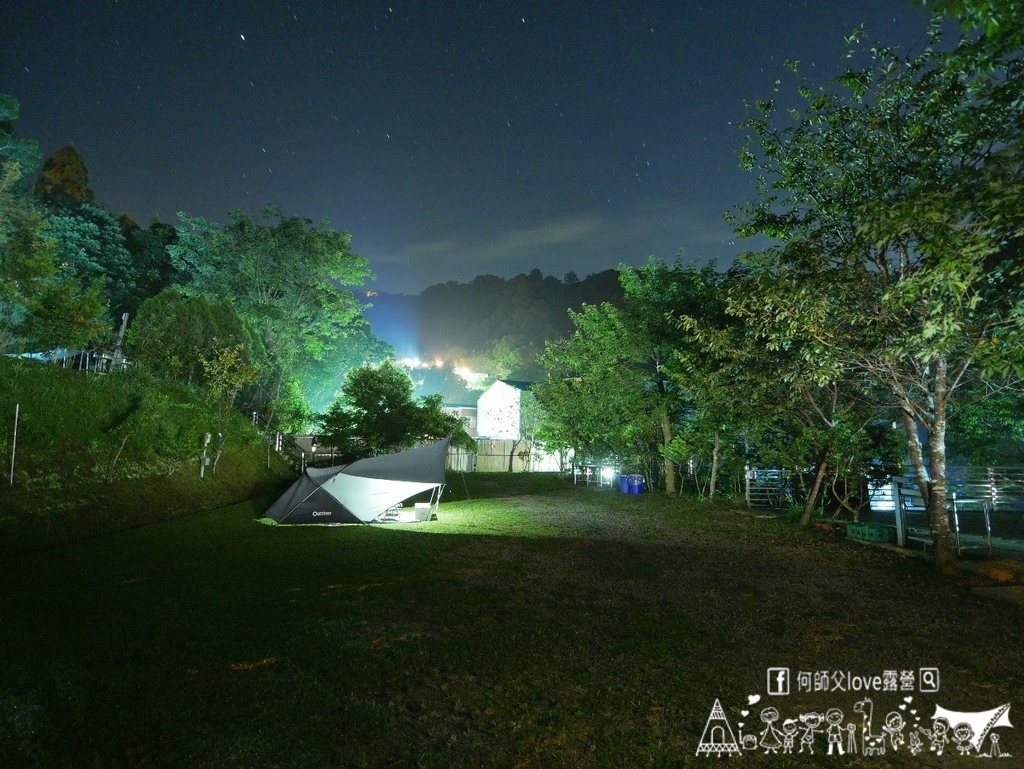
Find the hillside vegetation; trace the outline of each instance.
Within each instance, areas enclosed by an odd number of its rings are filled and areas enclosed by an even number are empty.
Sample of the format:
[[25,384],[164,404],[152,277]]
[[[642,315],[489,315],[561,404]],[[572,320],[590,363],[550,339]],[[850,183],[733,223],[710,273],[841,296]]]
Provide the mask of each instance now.
[[[6,554],[135,526],[274,493],[292,474],[241,414],[213,409],[187,388],[159,383],[137,371],[100,376],[40,363],[0,358],[0,450],[3,460],[3,478],[0,487],[0,553]],[[205,433],[212,435],[207,451],[211,462],[199,476]]]

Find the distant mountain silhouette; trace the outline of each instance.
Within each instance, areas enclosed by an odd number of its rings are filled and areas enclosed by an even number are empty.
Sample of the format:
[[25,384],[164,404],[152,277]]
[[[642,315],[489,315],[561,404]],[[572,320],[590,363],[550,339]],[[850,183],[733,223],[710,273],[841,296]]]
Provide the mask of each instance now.
[[606,301],[621,306],[623,294],[616,269],[592,274],[581,280],[571,272],[562,279],[543,275],[538,268],[508,279],[492,275],[480,275],[468,283],[449,282],[432,285],[417,295],[381,294],[369,291],[365,300],[373,305],[365,314],[377,337],[391,344],[399,357],[454,360],[486,359],[499,369],[513,352],[521,362],[508,371],[487,372],[503,376],[528,373],[534,355],[542,349],[546,341],[563,337],[573,329],[567,310],[579,310],[583,304],[598,305]]

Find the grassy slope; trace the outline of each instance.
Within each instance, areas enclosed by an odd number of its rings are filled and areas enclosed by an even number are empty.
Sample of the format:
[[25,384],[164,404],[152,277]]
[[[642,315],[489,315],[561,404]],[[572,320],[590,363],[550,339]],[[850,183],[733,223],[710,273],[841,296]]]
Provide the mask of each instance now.
[[[784,523],[665,499],[575,488],[546,476],[532,495],[529,476],[453,476],[437,523],[385,526],[297,527],[256,525],[260,505],[246,504],[9,559],[0,566],[0,645],[7,659],[0,671],[0,765],[57,767],[680,766],[692,763],[713,699],[720,697],[736,729],[747,694],[763,691],[766,667],[845,668],[869,675],[884,669],[938,665],[943,673],[943,707],[976,710],[1019,699],[1024,690],[1024,610],[982,601],[940,580],[928,566],[881,550],[796,532]],[[853,696],[802,695],[774,703],[786,714],[837,705],[851,712]],[[815,765],[812,759],[745,754],[743,766]],[[912,759],[904,754],[867,760],[872,767],[931,765],[927,756]],[[1024,744],[1017,733],[1004,730],[1003,748],[1019,754]],[[884,694],[877,707],[894,708],[900,698]],[[746,730],[763,728],[754,711]]]
[[[250,425],[239,415],[221,418],[189,392],[151,382],[136,372],[113,376],[94,376],[36,363],[0,359],[0,454],[3,458],[3,473],[0,485],[0,556],[148,523],[274,493],[291,474],[269,452]],[[223,431],[228,437],[216,473],[208,471],[201,480],[198,461],[203,433]],[[19,411],[13,486],[9,477],[16,403]]]

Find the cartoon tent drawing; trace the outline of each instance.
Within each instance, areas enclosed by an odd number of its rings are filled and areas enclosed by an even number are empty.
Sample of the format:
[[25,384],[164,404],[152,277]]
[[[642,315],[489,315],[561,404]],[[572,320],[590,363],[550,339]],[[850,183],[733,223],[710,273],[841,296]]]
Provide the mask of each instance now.
[[1012,727],[1008,715],[1011,705],[1008,703],[991,710],[974,712],[961,712],[949,710],[936,705],[936,711],[932,718],[933,721],[943,719],[953,728],[960,724],[967,724],[972,727],[973,735],[970,743],[979,754],[982,745],[992,729],[998,727]]
[[740,755],[741,751],[719,700],[716,698],[704,730],[696,755]]
[[298,524],[319,523],[368,523],[381,518],[391,508],[419,493],[432,491],[431,507],[436,504],[445,483],[445,466],[449,441],[444,440],[402,452],[363,459],[346,465],[323,468],[307,468],[303,474],[265,513],[264,517],[278,523]]

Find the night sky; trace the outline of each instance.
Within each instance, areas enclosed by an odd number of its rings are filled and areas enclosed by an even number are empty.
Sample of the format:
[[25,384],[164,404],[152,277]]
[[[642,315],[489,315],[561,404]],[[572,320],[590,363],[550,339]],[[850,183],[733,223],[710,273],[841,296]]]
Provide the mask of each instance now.
[[871,38],[906,47],[921,44],[927,17],[908,0],[784,2],[780,0],[712,0],[708,2],[348,2],[208,0],[200,3],[6,0],[0,60],[0,90],[21,102],[18,135],[38,141],[44,156],[70,142],[84,155],[98,203],[147,225],[152,217],[176,224],[178,210],[222,222],[233,208],[256,214],[268,203],[351,232],[355,251],[368,259],[379,291],[417,293],[429,284],[490,273],[508,277],[538,267],[547,275],[586,274],[656,256],[670,261],[681,248],[690,256],[727,260],[739,251],[722,214],[751,196],[755,179],[737,167],[746,101],[768,97],[786,59],[800,60],[803,73],[823,79],[839,71],[846,46],[842,37],[862,24]]

